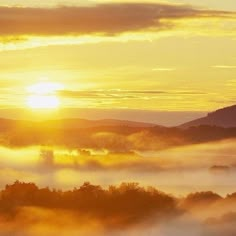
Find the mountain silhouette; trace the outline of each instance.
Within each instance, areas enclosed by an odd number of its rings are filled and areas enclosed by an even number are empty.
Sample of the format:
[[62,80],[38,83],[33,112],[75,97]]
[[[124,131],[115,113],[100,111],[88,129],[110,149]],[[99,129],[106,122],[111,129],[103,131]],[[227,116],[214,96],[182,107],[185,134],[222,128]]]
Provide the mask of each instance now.
[[40,127],[43,129],[47,128],[54,129],[82,129],[100,127],[118,127],[122,128],[123,127],[146,128],[158,126],[156,124],[141,122],[132,121],[126,120],[106,119],[100,120],[90,120],[75,118],[77,119],[65,119],[51,120],[39,121],[17,120],[0,118],[0,132],[8,131],[12,130],[16,130],[20,128],[31,128]]
[[210,113],[205,117],[201,118],[185,123],[180,126],[182,128],[187,128],[195,126],[205,125],[212,126],[224,127],[225,128],[236,127],[236,105],[234,105],[232,106],[223,108]]
[[[209,125],[203,125],[204,117],[200,123],[201,119],[191,123],[183,125],[184,129],[181,127],[165,127],[147,123],[116,120],[97,120],[69,119],[42,121],[38,122],[22,120],[14,120],[0,119],[0,146],[20,147],[38,145],[46,145],[65,146],[71,148],[86,148],[105,149],[114,152],[126,152],[132,150],[159,150],[177,146],[201,143],[232,138],[236,138],[236,127],[219,127],[223,125],[215,122],[207,123]],[[230,124],[233,126],[233,122],[235,122],[234,116],[230,115],[227,113],[221,121],[227,121],[229,123],[228,119],[232,119]],[[208,114],[208,117],[217,117],[221,113],[225,114],[224,111]]]
[[156,124],[141,122],[132,121],[126,120],[106,119],[98,120],[94,120],[80,119],[77,118],[73,119],[68,119],[52,120],[39,122],[42,126],[46,126],[50,127],[59,128],[63,127],[64,129],[69,128],[75,129],[82,128],[89,128],[106,126],[121,127],[127,126],[130,127],[144,127],[142,128],[152,127],[156,126]]

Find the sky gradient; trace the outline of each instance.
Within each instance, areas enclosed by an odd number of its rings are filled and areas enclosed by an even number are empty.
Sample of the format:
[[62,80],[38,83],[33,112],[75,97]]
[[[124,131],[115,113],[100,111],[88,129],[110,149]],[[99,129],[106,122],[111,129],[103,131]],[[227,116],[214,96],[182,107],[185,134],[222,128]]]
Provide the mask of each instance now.
[[128,110],[143,110],[153,112],[190,112],[203,113],[234,104],[235,100],[236,81],[235,77],[236,67],[236,6],[234,1],[206,1],[202,4],[195,0],[163,1],[101,1],[63,1],[10,1],[0,0],[0,72],[0,108],[6,110],[27,108],[27,100],[31,95],[27,88],[43,81],[62,85],[54,94],[60,101],[60,109],[67,109]]

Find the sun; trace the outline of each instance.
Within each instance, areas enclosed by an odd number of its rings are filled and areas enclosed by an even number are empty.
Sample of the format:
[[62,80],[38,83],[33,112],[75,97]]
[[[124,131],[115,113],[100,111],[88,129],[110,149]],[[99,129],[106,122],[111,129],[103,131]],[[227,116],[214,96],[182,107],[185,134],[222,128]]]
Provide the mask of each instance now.
[[40,82],[35,84],[34,84],[28,87],[27,89],[29,93],[40,95],[45,95],[52,94],[59,90],[61,90],[65,87],[60,83],[50,82]]
[[59,108],[60,104],[60,102],[59,98],[56,93],[58,90],[62,90],[64,86],[63,85],[59,83],[47,82],[40,82],[27,87],[27,90],[29,94],[27,98],[27,106],[33,109],[54,109]]
[[27,100],[27,104],[30,108],[37,109],[54,109],[59,107],[60,106],[60,102],[57,96],[51,96],[53,95],[48,96],[44,95],[43,96],[39,95],[31,95],[33,96],[29,96]]

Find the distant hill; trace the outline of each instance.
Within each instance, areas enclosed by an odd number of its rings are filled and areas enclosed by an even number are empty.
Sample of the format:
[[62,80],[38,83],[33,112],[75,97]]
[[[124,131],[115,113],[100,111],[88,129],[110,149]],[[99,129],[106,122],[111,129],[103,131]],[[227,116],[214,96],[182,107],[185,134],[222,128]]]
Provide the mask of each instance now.
[[155,124],[148,123],[122,120],[109,119],[97,120],[75,119],[67,119],[40,121],[41,122],[33,121],[20,120],[6,119],[0,118],[0,132],[19,129],[20,128],[30,128],[37,127],[55,129],[82,129],[100,127],[127,127],[146,128],[158,126]]
[[97,120],[77,119],[62,119],[60,120],[52,120],[39,122],[43,127],[47,126],[51,128],[55,128],[74,129],[93,128],[106,126],[107,127],[113,126],[118,127],[135,127],[144,128],[153,127],[157,125],[155,124],[148,123],[123,120],[109,119]]
[[118,120],[94,120],[72,119],[53,120],[37,122],[14,120],[0,119],[0,145],[4,146],[19,147],[37,145],[42,145],[65,146],[69,148],[102,149],[120,153],[127,152],[131,150],[159,150],[177,146],[193,144],[226,139],[236,138],[236,128],[229,128],[206,125],[198,125],[194,127],[190,127],[185,129],[177,127],[170,127],[170,128],[147,123]]
[[236,105],[228,107],[227,107],[217,110],[214,112],[210,113],[205,117],[198,119],[185,123],[180,126],[182,128],[187,128],[195,126],[205,125],[212,126],[224,127],[225,128],[236,127]]

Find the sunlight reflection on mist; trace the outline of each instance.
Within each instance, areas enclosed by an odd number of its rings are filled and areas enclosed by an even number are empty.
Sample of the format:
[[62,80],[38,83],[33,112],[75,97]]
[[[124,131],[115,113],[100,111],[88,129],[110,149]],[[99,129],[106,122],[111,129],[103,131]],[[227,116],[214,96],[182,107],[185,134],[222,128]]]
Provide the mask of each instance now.
[[43,147],[35,146],[26,148],[16,149],[0,147],[0,174],[1,178],[0,185],[2,186],[17,179],[25,181],[32,181],[43,186],[47,185],[60,188],[70,188],[88,181],[106,186],[123,182],[135,181],[145,185],[152,185],[160,188],[163,190],[179,194],[185,194],[191,191],[204,190],[214,190],[223,194],[234,191],[236,178],[235,170],[236,166],[236,151],[235,140],[227,140],[219,142],[187,146],[154,152],[138,152],[134,151],[125,153],[111,153],[107,150],[85,149],[70,149],[59,147]]

